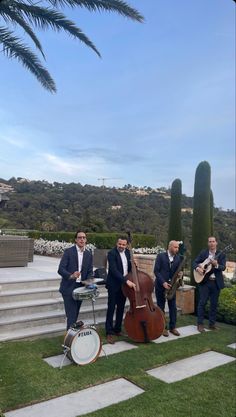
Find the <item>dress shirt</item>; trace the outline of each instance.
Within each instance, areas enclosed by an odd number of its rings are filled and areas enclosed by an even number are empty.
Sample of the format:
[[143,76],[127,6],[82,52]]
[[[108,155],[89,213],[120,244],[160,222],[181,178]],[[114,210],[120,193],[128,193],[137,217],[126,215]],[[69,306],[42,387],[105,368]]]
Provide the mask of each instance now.
[[[78,271],[81,272],[83,259],[84,249],[81,250],[78,246],[76,246],[77,250],[78,258]],[[81,277],[80,277],[75,281],[79,282],[81,281]]]
[[[213,252],[209,251],[209,253],[208,257],[210,260],[214,260],[215,258],[215,253],[217,252]],[[213,272],[210,276],[210,278],[215,278],[215,274]],[[216,268],[219,266],[214,267]]]
[[127,259],[125,253],[125,251],[121,251],[120,253],[119,251],[123,267],[123,272],[124,270],[123,276],[126,276],[128,273],[128,264]]

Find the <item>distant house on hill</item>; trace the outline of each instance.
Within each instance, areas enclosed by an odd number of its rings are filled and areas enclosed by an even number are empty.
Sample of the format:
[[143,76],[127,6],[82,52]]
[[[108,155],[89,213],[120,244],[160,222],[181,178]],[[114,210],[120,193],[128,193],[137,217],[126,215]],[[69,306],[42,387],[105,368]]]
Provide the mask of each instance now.
[[193,214],[193,209],[191,208],[183,208],[182,207],[181,212],[185,213],[186,212],[192,214]]

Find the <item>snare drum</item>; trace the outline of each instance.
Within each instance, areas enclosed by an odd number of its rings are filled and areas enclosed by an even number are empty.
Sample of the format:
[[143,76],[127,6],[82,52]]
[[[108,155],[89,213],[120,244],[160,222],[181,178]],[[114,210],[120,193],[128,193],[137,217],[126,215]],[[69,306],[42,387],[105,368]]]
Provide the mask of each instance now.
[[92,288],[82,287],[80,287],[73,290],[72,296],[74,300],[85,300],[89,299],[96,298],[99,296],[99,292],[97,288],[96,287]]
[[68,350],[67,355],[72,361],[79,365],[85,365],[93,362],[96,360],[100,353],[102,345],[100,337],[96,330],[91,326],[84,326],[79,330],[71,328],[67,331],[64,341],[64,347]]

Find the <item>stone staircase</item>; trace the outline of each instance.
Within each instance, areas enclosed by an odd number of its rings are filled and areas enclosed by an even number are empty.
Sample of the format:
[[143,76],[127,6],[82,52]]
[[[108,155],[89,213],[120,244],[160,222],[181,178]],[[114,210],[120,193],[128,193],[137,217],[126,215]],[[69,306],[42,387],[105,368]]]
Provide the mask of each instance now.
[[[66,325],[63,300],[58,290],[60,281],[60,277],[56,273],[58,262],[59,261],[51,258],[51,265],[45,266],[43,257],[36,257],[36,265],[30,264],[30,267],[12,268],[0,268],[0,342],[13,340],[60,335],[65,333]],[[99,296],[95,303],[95,311],[96,323],[100,324],[105,322],[106,311],[107,307],[107,292],[104,285],[99,285]],[[84,300],[80,312],[79,318],[87,324],[93,324],[93,314],[91,300]],[[40,261],[43,267],[40,270]],[[50,258],[45,261],[50,263]]]
[[[58,290],[60,279],[58,279],[57,286],[52,286],[50,280],[40,281],[33,280],[18,283],[22,287],[25,283],[25,289],[21,288],[17,289],[14,281],[10,284],[5,285],[1,284],[2,287],[0,295],[0,341],[14,340],[18,339],[33,338],[41,336],[53,336],[65,333],[66,326],[63,300]],[[105,319],[107,304],[107,293],[103,285],[99,289],[100,294],[95,303],[95,311],[96,323],[104,323]],[[93,323],[93,316],[91,300],[84,300],[80,312],[79,318],[88,324]],[[15,288],[11,290],[8,288],[12,285]],[[27,288],[29,283],[31,288]]]

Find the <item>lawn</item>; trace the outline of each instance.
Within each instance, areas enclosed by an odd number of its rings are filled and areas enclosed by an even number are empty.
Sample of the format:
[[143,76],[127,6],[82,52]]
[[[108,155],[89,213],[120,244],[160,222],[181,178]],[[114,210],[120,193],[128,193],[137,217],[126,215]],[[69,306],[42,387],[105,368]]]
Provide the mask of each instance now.
[[[149,376],[145,371],[152,368],[211,350],[233,356],[236,351],[226,346],[236,341],[235,326],[219,323],[220,330],[192,336],[160,344],[151,343],[147,344],[138,344],[138,349],[119,353],[108,357],[99,358],[95,363],[81,367],[74,365],[68,366],[61,369],[51,367],[41,359],[61,353],[62,337],[49,338],[30,341],[6,342],[0,344],[0,409],[4,412],[73,392],[120,377],[126,378],[143,389],[146,392],[132,399],[86,415],[92,417],[120,417],[125,415],[131,417],[235,417],[236,413],[235,394],[236,381],[235,362],[222,366],[176,383],[168,384]],[[195,316],[181,316],[178,320],[178,327],[195,323]],[[101,334],[104,339],[103,329],[99,329]]]

